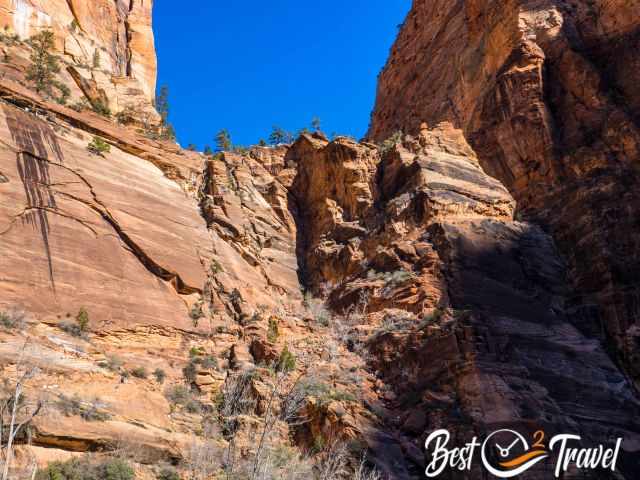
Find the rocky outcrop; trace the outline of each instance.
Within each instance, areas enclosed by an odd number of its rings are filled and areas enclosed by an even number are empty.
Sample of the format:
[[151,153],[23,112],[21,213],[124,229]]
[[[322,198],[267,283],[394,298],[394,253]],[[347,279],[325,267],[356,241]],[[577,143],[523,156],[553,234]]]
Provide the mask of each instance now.
[[[375,409],[384,426],[363,431],[381,470],[393,478],[422,478],[425,465],[421,446],[426,432],[447,427],[456,438],[468,439],[475,433],[510,427],[533,434],[539,427],[550,433],[577,430],[591,442],[606,443],[613,430],[627,442],[623,472],[630,479],[639,468],[634,459],[640,406],[634,388],[610,358],[599,341],[584,335],[572,323],[569,286],[566,282],[565,265],[550,236],[533,224],[513,220],[515,201],[497,181],[484,173],[461,132],[444,123],[431,131],[423,125],[417,138],[408,137],[385,151],[341,139],[328,143],[322,139],[302,138],[289,150],[299,169],[294,191],[307,237],[306,280],[312,288],[329,289],[329,304],[350,318],[353,349],[362,340],[371,366],[380,379],[373,389],[380,404]],[[545,478],[546,465],[525,478]],[[483,474],[479,469],[459,478],[476,478]],[[406,459],[402,466],[396,462],[398,455]],[[356,311],[361,300],[364,309]]]
[[72,102],[85,97],[93,104],[97,98],[103,98],[112,112],[117,113],[129,107],[152,117],[157,116],[151,105],[155,95],[157,69],[152,26],[152,1],[114,0],[89,1],[79,0],[1,0],[0,5],[0,25],[4,26],[1,48],[5,59],[2,71],[7,70],[6,75],[15,75],[17,70],[25,65],[29,56],[29,49],[25,42],[31,37],[46,29],[51,30],[55,36],[56,51],[63,63],[62,81],[72,90]]
[[[119,138],[105,156],[92,154],[86,149],[93,137],[87,130],[104,128],[104,138],[114,126],[106,121],[62,107],[44,104],[49,113],[49,117],[39,117],[25,112],[19,105],[29,101],[29,97],[19,98],[19,90],[12,92],[14,103],[4,102],[2,106],[1,135],[2,140],[1,167],[8,181],[2,184],[1,230],[3,253],[1,261],[3,300],[10,304],[28,306],[29,311],[38,315],[65,315],[90,302],[93,313],[104,322],[119,326],[150,323],[188,328],[190,322],[185,312],[190,297],[202,292],[207,278],[204,265],[211,249],[208,231],[197,210],[197,204],[186,196],[184,190],[150,162],[142,161],[118,145],[126,144],[128,133],[116,127],[112,135]],[[189,158],[183,154],[173,165],[166,154],[162,160],[170,165],[169,174],[179,171],[197,173],[202,162],[196,154]],[[153,156],[154,145],[145,148],[141,140],[139,147],[146,154]],[[135,151],[136,141],[129,146]]]
[[[424,478],[424,438],[429,431],[447,427],[461,442],[499,427],[580,434],[589,445],[624,437],[618,477],[637,479],[640,403],[634,385],[637,375],[635,224],[636,86],[627,67],[634,60],[634,4],[510,1],[416,2],[382,75],[370,136],[379,142],[404,129],[383,145],[304,133],[292,144],[202,155],[112,120],[101,107],[108,98],[112,110],[150,108],[155,72],[151,51],[150,2],[43,2],[15,0],[0,9],[9,26],[3,36],[0,99],[0,376],[14,380],[22,363],[39,368],[27,387],[27,403],[43,399],[48,406],[34,421],[29,436],[19,437],[18,466],[81,455],[126,452],[142,479],[156,478],[160,466],[169,461],[185,471],[205,453],[208,467],[241,466],[257,454],[261,432],[272,421],[268,445],[294,463],[301,452],[314,452],[314,462],[333,457],[332,442],[347,442],[355,459],[365,451],[383,475],[396,479]],[[65,68],[58,79],[72,88],[73,109],[32,92],[25,76],[31,46],[23,40],[44,27],[52,27]],[[86,67],[97,46],[103,67]],[[544,479],[549,463],[522,478]],[[285,419],[290,402],[299,402],[298,417]],[[484,473],[477,469],[451,478],[480,478]],[[96,113],[74,104],[83,97]],[[604,65],[613,48],[621,55]]]
[[639,209],[637,163],[640,133],[638,129],[637,58],[638,2],[494,1],[434,2],[416,0],[393,48],[389,61],[381,75],[369,138],[383,141],[396,130],[415,131],[421,122],[450,121],[462,129],[476,151],[483,168],[507,187],[518,203],[519,215],[540,225],[550,232],[568,263],[568,276],[572,288],[569,312],[574,326],[612,346],[616,357],[637,382],[639,369],[637,348],[638,240],[636,220]]

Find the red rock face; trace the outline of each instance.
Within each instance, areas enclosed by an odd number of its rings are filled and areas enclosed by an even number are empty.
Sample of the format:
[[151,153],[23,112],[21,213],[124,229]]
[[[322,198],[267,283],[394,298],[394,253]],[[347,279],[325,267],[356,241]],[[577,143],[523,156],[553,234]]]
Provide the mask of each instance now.
[[637,163],[639,156],[638,24],[640,2],[592,2],[476,1],[454,2],[416,0],[382,73],[369,136],[382,141],[398,129],[415,132],[420,122],[450,121],[462,129],[478,155],[482,167],[507,187],[518,203],[518,214],[548,229],[568,263],[572,295],[566,311],[576,326],[611,345],[616,357],[637,382],[640,374],[637,335],[640,259],[637,254],[640,244],[637,219],[640,206]]
[[[152,26],[152,0],[133,1],[129,0],[0,0],[0,25],[6,38],[15,38],[17,42],[3,42],[2,51],[12,64],[19,64],[27,58],[29,52],[20,43],[44,30],[51,30],[55,36],[56,52],[65,63],[62,81],[72,90],[72,102],[80,90],[91,90],[105,99],[105,103],[115,114],[128,106],[146,110],[153,116],[153,110],[148,108],[155,97],[157,67]],[[12,69],[8,69],[9,75],[13,75]]]
[[[108,55],[108,69],[63,70],[58,80],[72,86],[71,101],[111,98],[117,110],[133,98],[149,106],[149,83],[155,76],[149,34],[150,2],[11,1],[0,11],[16,34],[0,46],[11,61],[0,66],[0,377],[15,379],[19,357],[43,370],[27,388],[28,399],[45,398],[51,407],[35,420],[31,448],[20,437],[17,467],[66,458],[77,452],[129,451],[141,478],[155,478],[160,464],[174,462],[188,478],[193,445],[208,441],[233,455],[238,466],[254,457],[276,377],[271,367],[287,350],[296,363],[284,383],[310,380],[302,405],[306,422],[277,422],[269,447],[297,448],[288,459],[338,439],[369,449],[370,459],[386,478],[424,478],[424,438],[433,429],[448,428],[462,441],[496,428],[581,434],[586,444],[608,443],[612,437],[625,437],[617,478],[639,478],[640,402],[632,381],[638,378],[637,276],[638,208],[636,181],[638,91],[634,76],[636,4],[606,2],[416,1],[383,74],[370,136],[381,141],[400,128],[414,135],[400,135],[381,145],[340,137],[330,142],[322,133],[304,134],[291,145],[249,148],[208,157],[82,108],[69,108],[35,93],[24,76],[31,48],[23,39],[39,28],[53,26],[59,54],[81,64],[87,60],[68,45],[95,44]],[[225,385],[242,380],[248,390],[239,410],[223,406]],[[111,150],[99,155],[89,148],[94,136],[102,137]],[[547,480],[549,464],[522,477]],[[74,319],[82,307],[89,319],[85,332]],[[451,478],[484,478],[477,464],[472,472]],[[184,400],[166,392],[183,386]],[[275,409],[285,408],[286,397],[275,400]],[[15,307],[28,311],[18,323]],[[597,471],[581,478],[603,478]]]
[[[564,264],[551,237],[534,224],[513,220],[515,203],[501,183],[485,174],[461,132],[444,123],[431,130],[422,127],[418,137],[404,137],[399,144],[383,149],[342,139],[329,143],[321,138],[302,137],[287,154],[298,167],[292,189],[298,212],[304,283],[326,294],[333,309],[355,318],[356,329],[369,329],[365,342],[369,367],[379,375],[374,389],[381,426],[362,432],[381,471],[393,478],[422,478],[424,459],[421,446],[427,432],[448,427],[460,439],[501,428],[514,428],[531,433],[541,427],[551,434],[578,429],[587,443],[606,442],[611,428],[627,440],[624,456],[631,463],[621,468],[626,478],[632,478],[638,467],[634,462],[637,421],[640,405],[633,388],[599,342],[577,329],[567,311],[571,297]],[[544,479],[548,465],[528,472],[524,478]],[[483,472],[477,467],[466,478],[481,478]],[[362,298],[366,298],[365,312],[357,312]]]

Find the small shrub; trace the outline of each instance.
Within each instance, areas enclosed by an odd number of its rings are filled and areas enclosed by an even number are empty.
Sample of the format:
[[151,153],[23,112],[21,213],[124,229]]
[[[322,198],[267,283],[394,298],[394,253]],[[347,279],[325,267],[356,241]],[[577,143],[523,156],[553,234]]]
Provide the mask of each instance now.
[[191,398],[185,405],[185,409],[188,413],[197,414],[201,413],[202,411],[202,404],[198,400]]
[[98,49],[96,49],[93,56],[92,63],[94,69],[99,69],[101,66],[101,59],[100,54]]
[[82,332],[86,332],[88,328],[89,324],[90,321],[88,312],[87,312],[86,308],[82,307],[81,307],[76,317],[76,321],[78,326]]
[[72,397],[61,395],[59,399],[56,403],[56,406],[61,413],[67,417],[78,416],[89,422],[103,422],[111,419],[111,415],[109,413],[102,411],[103,403],[97,398],[87,404],[81,400],[77,394]]
[[403,270],[399,270],[394,272],[385,274],[384,279],[386,283],[386,287],[394,288],[402,284],[415,277],[413,273]]
[[194,327],[197,327],[200,319],[206,316],[203,309],[204,305],[202,301],[199,301],[193,305],[189,313],[189,315],[193,323]]
[[211,262],[211,272],[215,275],[224,272],[224,268],[222,266],[216,259],[212,259]]
[[79,415],[82,413],[82,402],[77,394],[72,397],[61,395],[59,400],[56,402],[56,406],[60,412],[69,417]]
[[196,364],[197,363],[192,360],[182,369],[184,379],[189,383],[191,383],[195,382],[197,375],[197,368]]
[[135,477],[135,473],[133,469],[125,460],[119,459],[114,459],[101,463],[97,468],[99,475],[99,480],[133,480]]
[[60,93],[60,95],[59,96],[55,98],[56,102],[60,104],[61,105],[66,105],[67,102],[71,94],[69,87],[59,82],[55,82],[55,84]]
[[106,361],[100,362],[99,366],[107,369],[111,371],[116,372],[120,370],[125,362],[121,358],[115,355],[108,355]]
[[89,339],[86,335],[76,323],[68,322],[62,322],[58,324],[59,328],[66,333],[74,337],[81,338],[87,340]]
[[218,367],[218,363],[216,358],[210,355],[200,358],[196,359],[198,364],[204,369],[207,370],[216,370]]
[[90,152],[103,157],[105,153],[109,153],[112,147],[107,143],[100,137],[94,136],[92,141],[88,144],[87,148]]
[[153,373],[154,376],[159,384],[163,384],[166,378],[166,372],[160,368],[156,368]]
[[97,400],[92,403],[85,409],[84,409],[80,415],[85,421],[92,422],[104,422],[109,420],[112,418],[110,414],[99,409],[99,404]]
[[404,135],[402,131],[396,131],[386,140],[380,145],[380,149],[383,154],[389,151],[397,145],[401,143]]
[[193,358],[201,355],[205,352],[204,351],[202,348],[203,347],[197,347],[193,346],[195,347],[191,347],[189,351],[189,356]]
[[329,326],[332,317],[329,311],[321,300],[313,298],[308,292],[304,299],[304,304],[310,315],[311,315],[315,322],[322,326],[327,327]]
[[144,366],[140,366],[131,370],[131,375],[137,378],[141,379],[145,379],[148,377],[148,373],[145,367]]
[[291,353],[286,344],[281,353],[276,368],[278,372],[287,373],[295,370],[296,364],[296,360],[294,354]]
[[310,380],[300,384],[299,388],[305,397],[311,396],[317,399],[320,405],[326,405],[334,401],[342,402],[353,403],[358,401],[357,397],[349,392],[341,390],[332,389],[326,382],[315,380]]
[[182,385],[174,385],[166,389],[164,393],[165,397],[170,403],[180,405],[185,405],[192,397],[190,390],[186,387]]
[[24,311],[16,309],[10,309],[12,310],[4,311],[0,312],[0,325],[7,329],[23,329],[25,325],[26,321],[26,314]]
[[89,107],[88,101],[84,97],[83,99],[72,104],[68,107],[77,112],[81,112],[87,110]]
[[99,100],[97,101],[96,101],[92,104],[92,108],[94,112],[107,118],[111,116],[111,111],[108,105]]
[[279,336],[279,329],[277,320],[272,317],[269,319],[269,323],[267,335],[267,340],[271,343],[275,343],[277,340]]
[[181,480],[180,476],[175,469],[167,467],[163,468],[157,476],[157,480]]

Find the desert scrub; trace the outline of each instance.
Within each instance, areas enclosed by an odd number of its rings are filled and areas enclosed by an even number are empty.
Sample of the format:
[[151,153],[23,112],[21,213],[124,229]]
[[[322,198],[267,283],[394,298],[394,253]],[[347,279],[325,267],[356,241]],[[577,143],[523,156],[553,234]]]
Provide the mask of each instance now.
[[98,100],[91,104],[91,106],[93,111],[98,114],[107,118],[111,118],[111,111],[108,105],[103,102],[104,101]]
[[422,329],[430,325],[434,325],[440,322],[446,314],[446,310],[440,307],[436,307],[431,313],[424,316],[418,328]]
[[397,314],[393,313],[386,314],[381,323],[375,332],[372,338],[377,338],[378,336],[397,331],[404,330],[408,330],[412,328],[416,325],[416,320],[410,313],[406,313]]
[[404,136],[402,131],[398,130],[380,144],[380,150],[383,154],[388,152],[392,149],[398,144],[402,142]]
[[101,367],[113,372],[117,372],[121,369],[124,364],[124,362],[121,358],[116,355],[108,355],[105,361],[100,362],[98,365]]
[[359,400],[356,396],[349,392],[332,388],[326,382],[311,379],[300,383],[300,389],[306,397],[314,397],[320,405],[327,405],[335,401],[338,402],[354,403]]
[[0,311],[0,326],[10,330],[22,330],[26,323],[26,314],[24,311],[17,309],[11,309],[6,311]]
[[190,352],[189,350],[190,359],[186,366],[183,369],[183,376],[187,382],[192,383],[195,381],[198,371],[201,370],[210,371],[218,369],[218,361],[213,355],[206,355],[204,349],[201,347],[191,347]]
[[287,373],[295,370],[296,366],[296,359],[294,354],[289,351],[288,346],[285,345],[280,355],[277,363],[276,370],[279,372]]
[[35,479],[38,480],[134,480],[135,476],[133,468],[124,460],[115,458],[96,463],[91,462],[88,458],[77,458],[64,462],[50,462],[46,468],[38,470]]
[[329,326],[331,319],[331,315],[329,311],[321,300],[313,298],[309,293],[306,293],[304,297],[304,305],[309,314],[317,324],[325,327]]
[[68,417],[75,416],[79,416],[89,422],[103,422],[111,419],[111,415],[104,411],[105,404],[99,399],[97,397],[90,402],[84,402],[76,393],[72,398],[62,394],[56,404],[57,409],[64,415]]
[[172,404],[177,405],[186,405],[193,397],[192,391],[184,385],[173,385],[165,389],[164,394],[165,398]]
[[193,305],[189,313],[189,317],[191,318],[193,326],[196,327],[198,326],[200,320],[206,316],[204,310],[204,302],[201,298]]
[[131,370],[131,375],[137,378],[141,379],[145,379],[148,377],[148,373],[145,367],[144,366],[140,366]]
[[81,307],[78,313],[75,318],[75,322],[62,322],[58,325],[60,329],[69,334],[75,337],[81,338],[88,341],[88,329],[90,321],[89,314],[85,307]]
[[174,412],[175,406],[182,406],[186,412],[194,414],[199,414],[203,412],[204,408],[203,404],[198,398],[197,394],[192,390],[182,385],[175,385],[165,389],[164,395],[171,405]]
[[159,472],[157,476],[157,480],[181,480],[181,478],[177,471],[174,468],[166,467]]
[[112,147],[100,137],[94,136],[91,142],[88,144],[87,149],[92,153],[99,156],[104,156],[105,153],[109,153]]
[[166,378],[166,373],[163,369],[157,368],[156,368],[153,373],[154,376],[156,380],[159,384],[163,384]]
[[278,322],[276,318],[272,317],[269,320],[267,335],[267,340],[271,343],[276,343],[279,337],[279,331]]

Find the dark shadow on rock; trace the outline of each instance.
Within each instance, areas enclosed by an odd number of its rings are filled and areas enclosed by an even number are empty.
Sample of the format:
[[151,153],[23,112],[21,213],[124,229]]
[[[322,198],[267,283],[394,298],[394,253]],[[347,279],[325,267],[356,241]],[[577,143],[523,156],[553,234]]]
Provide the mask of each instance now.
[[50,233],[50,226],[47,211],[57,209],[55,197],[51,188],[50,162],[63,163],[64,158],[62,150],[51,127],[42,121],[35,119],[30,115],[15,108],[3,105],[3,109],[11,136],[18,150],[16,163],[18,172],[23,185],[27,202],[22,217],[22,222],[30,225],[40,233],[47,258],[51,288],[55,293],[55,281],[52,256],[49,237]]
[[[618,470],[626,480],[639,478],[640,402],[631,383],[597,339],[589,338],[572,325],[565,311],[568,288],[565,278],[565,267],[550,237],[537,227],[525,223],[479,220],[448,224],[435,224],[427,231],[442,261],[454,316],[430,321],[431,326],[416,331],[392,332],[377,338],[370,348],[386,383],[394,387],[395,399],[389,403],[388,427],[420,447],[429,433],[439,428],[449,429],[454,444],[462,446],[474,436],[482,436],[502,428],[511,428],[531,439],[535,431],[543,429],[549,438],[559,432],[582,435],[581,447],[612,446],[618,436],[624,439]],[[552,477],[556,458],[554,454],[548,461],[539,465],[517,478],[540,480]],[[486,476],[478,461],[473,472],[450,472],[450,479],[477,479]],[[584,470],[579,478],[598,479],[610,478],[606,472]]]

